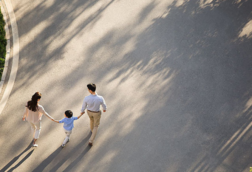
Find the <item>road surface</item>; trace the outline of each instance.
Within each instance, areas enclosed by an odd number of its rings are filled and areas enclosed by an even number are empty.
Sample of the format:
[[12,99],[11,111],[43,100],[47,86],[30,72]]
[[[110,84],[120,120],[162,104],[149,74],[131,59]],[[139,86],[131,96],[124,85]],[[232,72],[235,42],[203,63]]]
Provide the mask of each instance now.
[[[252,134],[251,129],[252,81],[251,38],[252,28],[251,1],[224,1],[146,0],[75,0],[71,1],[61,0],[47,1],[29,0],[15,1],[11,0],[18,25],[20,52],[18,73],[9,99],[0,117],[0,171],[12,171],[25,172],[29,171],[124,172],[185,172],[206,171],[227,172],[248,171],[252,163]],[[28,123],[21,120],[26,102],[30,99],[34,92],[38,91],[43,94],[40,102],[48,113],[56,119],[62,119],[65,110],[71,109],[75,116],[79,115],[83,98],[88,95],[86,85],[91,82],[97,83],[97,92],[105,98],[108,108],[107,112],[102,114],[101,123],[94,145],[90,150],[88,146],[89,130],[89,120],[86,114],[76,121],[71,140],[64,149],[59,148],[65,136],[61,124],[54,123],[43,116],[42,129],[37,149],[29,146],[32,140]]]

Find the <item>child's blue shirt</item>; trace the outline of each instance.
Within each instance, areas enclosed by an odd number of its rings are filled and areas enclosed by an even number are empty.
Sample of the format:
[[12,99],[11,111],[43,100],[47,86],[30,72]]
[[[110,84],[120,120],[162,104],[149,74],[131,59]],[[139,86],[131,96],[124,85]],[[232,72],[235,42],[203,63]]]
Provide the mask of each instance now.
[[73,129],[74,128],[74,124],[73,124],[75,119],[76,120],[79,118],[77,117],[72,117],[70,118],[64,118],[58,122],[60,123],[64,123],[63,127],[64,129],[69,131]]

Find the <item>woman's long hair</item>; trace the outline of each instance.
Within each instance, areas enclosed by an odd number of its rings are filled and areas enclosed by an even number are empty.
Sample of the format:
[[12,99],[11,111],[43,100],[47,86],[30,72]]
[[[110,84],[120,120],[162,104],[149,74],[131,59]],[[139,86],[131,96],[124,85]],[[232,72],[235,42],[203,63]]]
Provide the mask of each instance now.
[[41,97],[41,93],[37,92],[32,96],[32,98],[30,102],[29,100],[26,107],[30,110],[36,112],[38,109],[37,101],[38,103],[38,101]]

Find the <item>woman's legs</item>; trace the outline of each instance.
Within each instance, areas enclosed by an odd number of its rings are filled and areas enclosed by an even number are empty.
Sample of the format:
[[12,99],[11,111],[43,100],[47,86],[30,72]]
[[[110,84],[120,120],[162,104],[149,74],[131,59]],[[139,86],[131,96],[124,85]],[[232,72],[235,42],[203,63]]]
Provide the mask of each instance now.
[[33,138],[34,138],[35,132],[36,127],[35,126],[32,122],[29,122],[30,126],[31,126],[31,130]]
[[41,129],[41,122],[40,121],[34,124],[36,127],[34,139],[36,139],[36,141],[39,137]]
[[30,123],[33,136],[33,144],[34,146],[36,142],[39,137],[41,129],[41,122],[40,121],[36,123],[28,122]]

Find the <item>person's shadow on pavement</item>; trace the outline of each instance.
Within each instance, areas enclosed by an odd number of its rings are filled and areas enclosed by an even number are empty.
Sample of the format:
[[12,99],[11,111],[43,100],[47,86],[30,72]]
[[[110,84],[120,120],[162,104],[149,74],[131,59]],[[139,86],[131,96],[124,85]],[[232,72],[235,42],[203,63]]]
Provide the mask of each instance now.
[[[67,167],[67,169],[69,169],[71,171],[70,169],[75,166],[76,163],[77,165],[77,160],[78,162],[81,158],[82,157],[89,151],[91,147],[89,146],[87,146],[82,152],[79,157],[78,157],[72,162],[70,166]],[[77,149],[80,147],[84,145],[86,146],[85,142],[86,143],[87,143],[89,138],[91,135],[91,133],[90,133],[85,137],[87,138],[84,138],[82,142],[81,142],[76,146],[76,150],[75,148],[71,153],[71,155],[75,155],[75,153],[80,151],[80,149]],[[62,160],[49,171],[52,172],[58,171],[56,170],[63,165],[65,161],[66,161],[70,158],[68,157],[66,157]],[[64,171],[66,171],[65,169]]]
[[[85,138],[72,150],[70,155],[64,157],[64,158],[51,169],[50,168],[50,172],[54,172],[64,164],[64,162],[68,160],[71,155],[75,155],[76,152],[81,151],[78,149],[84,145],[88,142],[88,138],[92,135],[89,133],[89,135]],[[43,171],[57,156],[63,148],[61,147],[60,147],[57,149],[47,158],[38,166],[31,172],[34,172]],[[88,152],[89,148],[90,149],[89,145],[83,152]],[[82,154],[83,156],[83,153]]]
[[62,149],[60,146],[58,149],[57,149],[47,158],[38,166],[37,165],[36,169],[33,170],[33,172],[42,171],[50,164],[55,157],[59,154]]
[[[33,141],[32,141],[23,152],[21,152],[18,156],[14,157],[11,161],[0,170],[0,172],[4,172],[7,171],[7,169],[11,167],[21,156],[31,148]],[[30,157],[34,150],[33,148],[24,158],[19,161],[20,162],[15,165],[15,166],[8,170],[9,171],[7,172],[12,172],[14,170],[19,166],[27,159]]]

